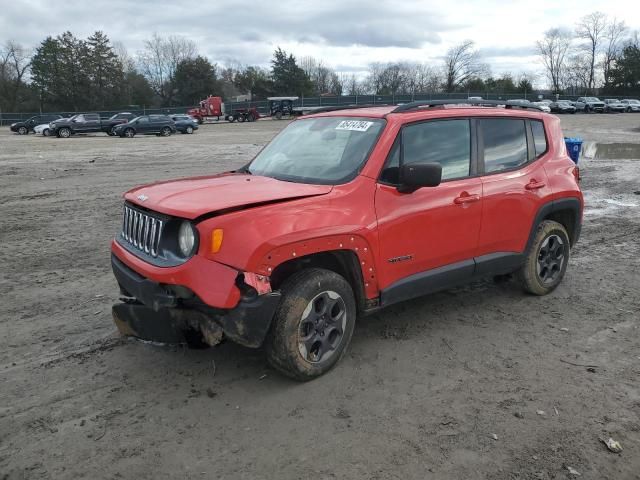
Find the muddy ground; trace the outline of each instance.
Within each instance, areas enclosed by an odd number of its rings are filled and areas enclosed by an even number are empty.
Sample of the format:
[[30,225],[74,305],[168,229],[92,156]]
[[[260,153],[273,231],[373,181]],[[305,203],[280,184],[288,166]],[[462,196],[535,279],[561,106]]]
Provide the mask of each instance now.
[[[208,351],[160,347],[117,337],[109,309],[119,296],[109,263],[109,243],[120,224],[121,192],[133,185],[163,179],[216,172],[242,165],[283,126],[284,122],[262,121],[252,124],[205,125],[196,135],[126,140],[93,135],[65,140],[11,134],[3,126],[0,136],[0,479],[159,479],[168,478],[273,479],[470,479],[565,479],[571,466],[587,479],[640,479],[640,154],[633,159],[581,159],[587,205],[582,238],[574,251],[564,284],[544,299],[524,295],[514,283],[482,282],[401,304],[359,321],[348,355],[333,372],[308,384],[293,383],[267,367],[262,352],[227,343]],[[563,117],[566,133],[593,142],[640,142],[640,115],[578,115]],[[621,442],[624,452],[610,453],[599,440],[611,437]]]

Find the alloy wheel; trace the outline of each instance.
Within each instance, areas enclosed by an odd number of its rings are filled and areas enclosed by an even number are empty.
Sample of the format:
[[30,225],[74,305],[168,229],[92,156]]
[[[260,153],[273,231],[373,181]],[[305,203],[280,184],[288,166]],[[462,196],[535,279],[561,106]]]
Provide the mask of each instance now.
[[347,322],[347,315],[345,301],[339,294],[333,291],[325,291],[315,296],[308,304],[304,311],[299,325],[298,340],[298,349],[303,358],[310,363],[316,363],[327,360],[334,354],[343,338]]
[[558,277],[562,271],[566,257],[565,252],[566,247],[562,239],[557,235],[549,235],[543,242],[539,250],[537,265],[537,276],[544,285],[552,284]]

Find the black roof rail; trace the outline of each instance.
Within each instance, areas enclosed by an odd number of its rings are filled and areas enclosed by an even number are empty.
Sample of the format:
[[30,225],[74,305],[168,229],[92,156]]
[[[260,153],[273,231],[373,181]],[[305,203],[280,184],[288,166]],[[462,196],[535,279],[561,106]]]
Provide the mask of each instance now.
[[389,113],[401,113],[414,110],[422,107],[426,107],[450,105],[463,105],[486,106],[505,106],[505,108],[510,109],[514,107],[518,108],[531,109],[542,111],[542,108],[538,106],[510,100],[495,100],[473,99],[452,99],[448,100],[439,100],[417,101],[412,102],[398,106]]
[[[312,115],[312,114],[328,112],[342,110],[350,110],[355,109],[368,108],[388,106],[387,104],[366,104],[356,105],[350,104],[352,105],[333,106],[321,107],[320,108],[308,107],[313,110],[309,110],[305,115]],[[298,107],[303,109],[305,107]]]

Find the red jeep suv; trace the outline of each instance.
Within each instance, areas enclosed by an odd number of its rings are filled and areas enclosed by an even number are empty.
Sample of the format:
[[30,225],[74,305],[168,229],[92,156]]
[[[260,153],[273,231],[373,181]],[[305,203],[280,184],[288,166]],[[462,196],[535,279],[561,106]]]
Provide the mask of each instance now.
[[112,242],[112,266],[124,299],[112,309],[120,333],[157,341],[214,345],[226,338],[249,347],[264,346],[268,360],[278,371],[300,380],[311,379],[331,369],[344,354],[353,333],[356,317],[393,304],[482,277],[514,273],[526,292],[543,296],[556,288],[565,274],[572,248],[580,234],[583,206],[578,169],[567,155],[559,118],[514,104],[467,100],[464,106],[451,101],[414,102],[396,107],[390,106],[326,109],[290,123],[248,165],[229,173],[150,184],[126,192],[122,230]]

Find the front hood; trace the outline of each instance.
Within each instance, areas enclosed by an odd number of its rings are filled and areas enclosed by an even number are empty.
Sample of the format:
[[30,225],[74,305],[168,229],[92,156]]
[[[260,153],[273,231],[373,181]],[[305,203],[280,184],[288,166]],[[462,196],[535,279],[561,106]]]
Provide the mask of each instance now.
[[158,183],[137,187],[124,194],[126,200],[151,210],[182,218],[193,219],[209,213],[266,203],[327,194],[332,190],[332,186],[304,184],[281,181],[272,178],[245,174],[222,174],[213,176],[198,177]]

